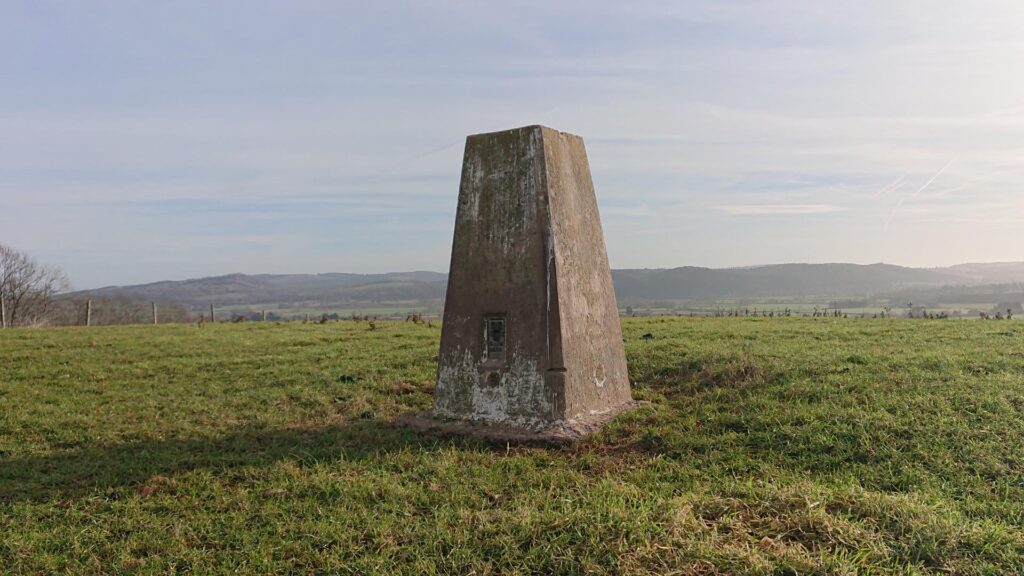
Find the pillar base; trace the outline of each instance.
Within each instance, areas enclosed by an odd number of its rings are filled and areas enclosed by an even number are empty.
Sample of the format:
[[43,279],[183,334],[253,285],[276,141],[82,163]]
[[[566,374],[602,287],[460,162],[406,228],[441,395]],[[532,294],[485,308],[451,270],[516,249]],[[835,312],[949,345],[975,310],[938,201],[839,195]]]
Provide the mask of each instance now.
[[405,414],[397,419],[396,424],[418,431],[432,433],[445,436],[465,436],[487,440],[517,444],[542,444],[557,445],[570,443],[598,431],[619,414],[640,406],[641,402],[631,401],[605,410],[570,420],[537,423],[533,425],[521,425],[504,422],[462,419],[439,416],[431,411],[415,414]]

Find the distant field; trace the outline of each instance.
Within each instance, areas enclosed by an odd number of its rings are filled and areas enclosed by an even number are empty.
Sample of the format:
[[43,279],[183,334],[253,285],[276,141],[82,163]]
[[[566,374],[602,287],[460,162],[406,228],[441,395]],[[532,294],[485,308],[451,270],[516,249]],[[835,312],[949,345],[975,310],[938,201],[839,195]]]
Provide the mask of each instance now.
[[[871,317],[885,313],[898,318],[906,317],[907,307],[891,307],[884,299],[857,306],[838,305],[829,298],[776,298],[772,299],[731,299],[700,301],[684,300],[633,303],[619,307],[622,316],[703,316],[736,312],[756,315],[769,313],[780,314],[787,310],[794,316],[811,316],[816,311],[821,312],[839,310],[851,317]],[[410,313],[418,313],[428,318],[440,319],[443,306],[442,301],[405,300],[373,303],[345,302],[332,303],[302,302],[284,305],[275,303],[219,306],[216,311],[220,320],[232,319],[240,315],[257,317],[262,310],[283,320],[303,319],[307,313],[312,320],[324,314],[347,318],[366,315],[383,319],[403,318]],[[978,310],[993,313],[996,309],[996,302],[967,304],[945,304],[922,307],[932,314],[945,313],[955,318],[978,318]],[[192,312],[197,315],[205,312],[206,308],[197,308]],[[920,313],[922,308],[916,308],[914,313]]]
[[[408,300],[376,303],[343,302],[322,304],[314,302],[301,302],[284,305],[275,304],[230,305],[217,307],[215,312],[220,320],[232,319],[240,315],[257,315],[264,310],[270,315],[274,315],[283,320],[303,319],[305,315],[309,315],[310,319],[317,319],[324,315],[336,314],[342,318],[350,318],[354,315],[376,317],[382,319],[402,318],[412,313],[419,313],[427,317],[440,318],[441,301],[426,301]],[[205,313],[205,309],[196,309],[193,314]]]
[[[837,303],[831,298],[775,298],[771,299],[730,299],[699,301],[685,300],[673,301],[641,302],[620,306],[620,314],[627,316],[702,316],[733,313],[759,315],[771,312],[777,315],[788,310],[792,316],[812,316],[816,311],[821,313],[839,311],[849,317],[868,318],[885,315],[897,318],[906,317],[908,309],[905,305],[893,306],[886,300],[882,299],[860,303]],[[946,303],[915,307],[914,311],[917,316],[923,311],[933,314],[944,313],[953,318],[978,318],[978,312],[994,313],[1005,311],[992,302],[967,304],[959,303]]]
[[603,432],[568,448],[518,447],[419,435],[388,424],[398,413],[430,407],[439,327],[401,322],[302,324],[263,323],[108,327],[0,331],[0,573],[528,573],[784,574],[788,573],[971,574],[1021,573],[1024,561],[1024,323],[830,319],[636,318],[622,321],[635,396],[650,404],[618,418]]
[[[435,305],[414,301],[401,301],[385,302],[377,304],[365,303],[361,305],[351,302],[342,302],[331,304],[300,303],[292,305],[266,304],[240,304],[217,307],[215,313],[219,321],[231,320],[240,316],[255,316],[266,310],[267,316],[279,318],[286,321],[301,320],[308,314],[310,320],[316,320],[325,315],[336,315],[343,319],[348,319],[355,315],[387,320],[403,319],[411,314],[419,314],[427,318],[440,318],[440,299]],[[206,311],[193,311],[197,317]]]

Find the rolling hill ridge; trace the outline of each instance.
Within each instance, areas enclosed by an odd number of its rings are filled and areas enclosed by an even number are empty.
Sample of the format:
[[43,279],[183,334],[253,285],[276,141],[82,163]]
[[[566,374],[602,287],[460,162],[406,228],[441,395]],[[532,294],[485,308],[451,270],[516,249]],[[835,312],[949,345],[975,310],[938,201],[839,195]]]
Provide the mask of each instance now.
[[[814,297],[859,297],[904,292],[915,289],[1024,283],[1024,262],[1011,263],[965,264],[944,268],[914,268],[885,264],[784,264],[722,269],[683,267],[668,269],[619,269],[611,272],[619,304],[653,300],[707,300],[733,298]],[[177,281],[166,281],[130,286],[113,286],[78,292],[71,296],[124,297],[155,301],[171,301],[193,306],[208,305],[283,304],[308,301],[345,302],[440,301],[444,298],[447,274],[427,271],[369,274],[332,273],[318,274],[235,274]]]

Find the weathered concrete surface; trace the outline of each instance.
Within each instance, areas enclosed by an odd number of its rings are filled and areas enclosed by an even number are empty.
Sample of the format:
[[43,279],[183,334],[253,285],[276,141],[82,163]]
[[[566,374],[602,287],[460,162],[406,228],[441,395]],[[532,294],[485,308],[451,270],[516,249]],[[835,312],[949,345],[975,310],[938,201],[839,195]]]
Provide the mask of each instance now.
[[[530,429],[565,427],[566,423],[616,411],[632,404],[619,320],[595,195],[582,138],[539,126],[470,136],[466,143],[440,349],[434,415]],[[499,347],[500,328],[492,328],[489,341],[486,326],[489,318],[504,326],[504,348]]]
[[609,410],[570,420],[561,420],[530,428],[503,422],[490,422],[485,420],[457,419],[440,419],[429,413],[419,414],[405,414],[399,417],[398,424],[421,431],[446,436],[459,436],[466,435],[503,443],[550,445],[559,445],[569,443],[598,430],[610,421],[623,409],[644,404],[638,401]]

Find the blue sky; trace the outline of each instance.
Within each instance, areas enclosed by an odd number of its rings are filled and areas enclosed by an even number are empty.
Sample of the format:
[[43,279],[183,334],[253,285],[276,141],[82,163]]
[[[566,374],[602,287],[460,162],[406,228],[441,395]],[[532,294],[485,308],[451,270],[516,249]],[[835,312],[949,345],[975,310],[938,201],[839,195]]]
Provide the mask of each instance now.
[[369,272],[447,268],[464,136],[536,123],[580,134],[586,141],[613,267],[734,266],[781,262],[887,262],[917,266],[1024,259],[1024,5],[1016,0],[971,3],[909,0],[898,2],[386,2],[237,1],[191,2],[0,0],[0,240],[65,269],[77,288],[239,272]]

